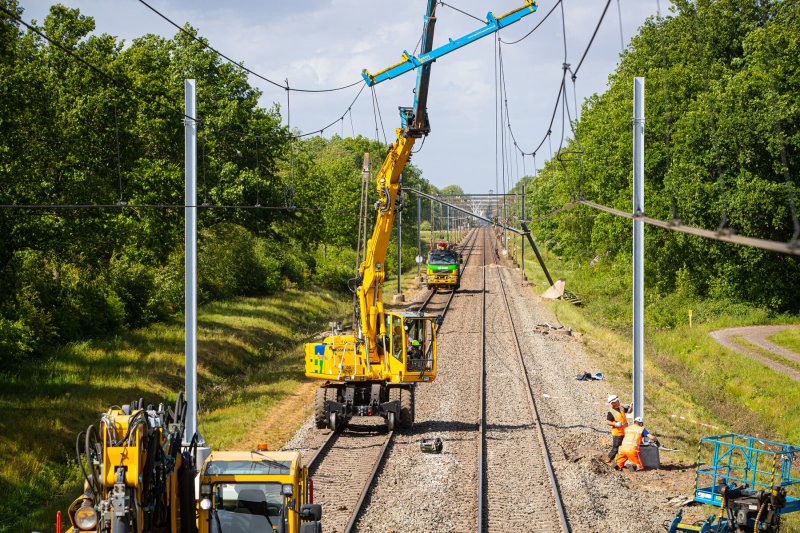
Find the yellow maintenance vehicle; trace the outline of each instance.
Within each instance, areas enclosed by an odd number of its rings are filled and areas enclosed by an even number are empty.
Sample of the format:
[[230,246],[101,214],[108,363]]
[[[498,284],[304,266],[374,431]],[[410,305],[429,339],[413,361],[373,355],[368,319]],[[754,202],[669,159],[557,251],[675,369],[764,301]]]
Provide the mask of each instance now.
[[198,517],[198,533],[242,533],[253,532],[320,533],[321,506],[313,503],[313,485],[297,451],[268,452],[264,445],[254,451],[213,452],[205,461],[200,474],[200,495]]
[[328,427],[336,431],[353,416],[382,416],[390,429],[407,429],[412,425],[414,417],[414,396],[416,383],[435,381],[437,371],[436,332],[437,317],[423,314],[387,311],[382,302],[382,287],[385,276],[385,260],[395,215],[402,207],[401,174],[409,159],[416,140],[428,135],[430,131],[426,105],[430,78],[430,66],[436,59],[516,22],[537,9],[532,0],[500,17],[488,12],[486,24],[466,35],[433,49],[436,0],[428,0],[421,41],[421,51],[417,57],[404,51],[401,61],[374,74],[364,70],[361,74],[369,87],[418,68],[413,107],[400,107],[401,127],[396,130],[396,137],[376,177],[376,183],[379,200],[376,205],[377,219],[355,279],[356,304],[354,311],[354,331],[350,335],[336,331],[319,342],[306,344],[305,351],[306,376],[324,381],[317,392],[315,404],[315,421],[318,428]]
[[298,452],[269,452],[264,445],[253,451],[213,452],[202,464],[197,492],[197,447],[194,438],[186,445],[182,443],[186,406],[180,394],[174,409],[144,405],[141,399],[131,404],[111,408],[100,416],[99,423],[80,433],[77,444],[78,460],[84,475],[84,492],[69,506],[70,533],[320,533],[321,506],[313,504],[313,486]]

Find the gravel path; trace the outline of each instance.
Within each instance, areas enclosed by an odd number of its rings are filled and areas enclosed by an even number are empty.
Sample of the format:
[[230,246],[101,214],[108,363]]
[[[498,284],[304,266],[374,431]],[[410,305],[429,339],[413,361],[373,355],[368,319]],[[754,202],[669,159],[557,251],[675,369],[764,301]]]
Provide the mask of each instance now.
[[788,365],[783,364],[760,353],[736,342],[735,337],[742,337],[749,342],[781,357],[800,363],[800,354],[767,341],[765,338],[786,329],[799,327],[788,325],[772,325],[770,326],[753,326],[728,328],[710,332],[710,336],[723,346],[757,360],[772,369],[788,376],[796,381],[800,382],[800,371]]

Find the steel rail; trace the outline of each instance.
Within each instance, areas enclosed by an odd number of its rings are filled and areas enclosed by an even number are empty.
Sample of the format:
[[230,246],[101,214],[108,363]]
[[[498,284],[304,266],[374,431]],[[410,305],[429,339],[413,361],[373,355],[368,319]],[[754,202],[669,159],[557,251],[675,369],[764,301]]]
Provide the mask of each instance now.
[[394,431],[389,431],[385,441],[372,468],[369,478],[363,487],[351,517],[344,530],[344,533],[349,533],[354,530],[357,521],[361,513],[364,504],[385,457],[390,443],[394,435]]
[[545,465],[553,494],[557,512],[562,531],[565,533],[571,533],[571,529],[568,522],[561,495],[560,489],[553,470],[551,457],[549,451],[543,430],[541,426],[541,420],[533,393],[533,388],[530,381],[529,372],[523,356],[516,328],[502,278],[502,270],[497,270],[498,277],[505,307],[511,326],[511,330],[520,364],[523,370],[526,387],[526,391],[534,419]]
[[338,431],[331,431],[323,443],[309,459],[306,465],[310,476],[312,475],[312,471],[315,471],[321,461],[321,459],[330,447],[338,434]]
[[485,512],[484,487],[486,459],[485,450],[486,422],[486,400],[485,396],[486,384],[486,267],[487,237],[484,229],[483,234],[482,267],[482,300],[481,323],[481,363],[480,382],[479,432],[477,490],[478,512],[478,533],[482,533],[484,529],[484,516]]

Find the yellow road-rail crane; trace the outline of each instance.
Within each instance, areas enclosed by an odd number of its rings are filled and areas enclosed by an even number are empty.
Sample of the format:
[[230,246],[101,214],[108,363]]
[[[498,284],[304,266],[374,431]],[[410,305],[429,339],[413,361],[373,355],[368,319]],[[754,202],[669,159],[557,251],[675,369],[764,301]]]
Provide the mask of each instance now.
[[421,52],[417,57],[404,51],[401,61],[377,73],[361,72],[369,87],[418,68],[413,107],[400,107],[401,127],[396,130],[397,136],[376,177],[378,195],[377,218],[372,235],[366,247],[364,260],[358,268],[355,291],[357,295],[355,332],[348,335],[336,332],[317,343],[306,344],[305,353],[306,376],[325,381],[317,392],[315,403],[315,418],[317,427],[339,428],[353,416],[382,416],[390,430],[411,428],[414,416],[414,391],[417,383],[434,381],[437,369],[436,337],[437,317],[420,313],[385,311],[382,299],[382,286],[385,275],[385,259],[395,215],[402,207],[401,174],[409,159],[416,140],[429,134],[430,128],[426,108],[431,65],[436,59],[512,24],[536,11],[536,4],[531,0],[526,0],[523,5],[499,17],[489,13],[483,26],[459,38],[433,49],[436,0],[428,0],[421,41]]

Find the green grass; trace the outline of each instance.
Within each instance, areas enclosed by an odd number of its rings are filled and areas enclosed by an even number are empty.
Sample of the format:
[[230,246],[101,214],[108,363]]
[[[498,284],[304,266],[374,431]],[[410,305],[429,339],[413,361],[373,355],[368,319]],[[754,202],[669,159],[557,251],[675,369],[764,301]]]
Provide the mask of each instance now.
[[767,337],[767,340],[773,343],[800,354],[800,329],[786,329],[774,335]]
[[793,368],[800,371],[800,364],[795,361],[786,358],[782,356],[750,342],[742,336],[733,336],[732,339],[735,343],[743,347],[766,357],[782,365]]
[[[56,510],[65,508],[80,491],[82,482],[74,458],[74,440],[78,433],[94,422],[109,405],[127,403],[143,396],[147,402],[172,401],[184,384],[183,325],[182,321],[156,324],[108,338],[83,341],[54,349],[45,359],[0,376],[0,486],[0,532],[51,531]],[[212,448],[223,449],[230,443],[246,441],[249,431],[265,411],[298,388],[304,380],[302,343],[326,327],[329,320],[345,318],[350,309],[347,298],[325,291],[290,289],[272,297],[242,298],[202,306],[198,319],[198,371],[201,432]]]

